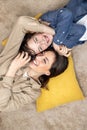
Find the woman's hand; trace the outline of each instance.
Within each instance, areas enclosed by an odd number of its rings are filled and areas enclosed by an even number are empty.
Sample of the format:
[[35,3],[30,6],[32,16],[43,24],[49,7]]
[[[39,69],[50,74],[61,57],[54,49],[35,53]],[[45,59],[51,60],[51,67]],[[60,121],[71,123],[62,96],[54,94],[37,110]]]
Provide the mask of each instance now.
[[27,52],[21,52],[23,53],[19,53],[12,62],[10,66],[6,75],[7,76],[14,77],[16,72],[22,67],[24,66],[30,61],[31,57],[29,57]]
[[53,46],[56,51],[61,55],[63,55],[67,57],[69,57],[71,53],[71,51],[72,49],[65,47],[67,46],[62,45],[58,45],[54,43],[53,42]]
[[30,61],[31,57],[29,57],[27,52],[21,52],[23,53],[19,53],[13,61],[12,60],[11,67],[14,68],[16,70],[20,69],[22,67]]

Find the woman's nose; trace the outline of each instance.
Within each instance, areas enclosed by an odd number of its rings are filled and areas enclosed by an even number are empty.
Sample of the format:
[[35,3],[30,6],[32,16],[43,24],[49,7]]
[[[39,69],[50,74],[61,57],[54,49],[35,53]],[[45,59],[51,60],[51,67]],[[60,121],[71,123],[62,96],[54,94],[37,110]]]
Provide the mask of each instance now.
[[39,53],[36,57],[37,60],[41,61],[43,57],[43,53]]

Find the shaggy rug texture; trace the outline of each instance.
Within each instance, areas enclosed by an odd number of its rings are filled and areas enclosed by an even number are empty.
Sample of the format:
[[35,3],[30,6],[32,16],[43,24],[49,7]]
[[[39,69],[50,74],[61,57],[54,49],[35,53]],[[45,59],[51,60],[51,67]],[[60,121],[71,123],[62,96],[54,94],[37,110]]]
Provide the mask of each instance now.
[[[17,111],[13,112],[5,113],[7,112],[1,112],[0,115],[0,130],[87,130],[87,98],[85,98],[83,101],[77,101],[60,106],[40,113],[36,112],[36,108],[35,103],[33,103],[30,105],[28,105],[21,109]],[[41,12],[42,13],[48,11],[46,10],[50,10],[62,7],[64,5],[69,1],[67,0],[24,0],[0,0],[0,42],[9,35],[13,26],[13,25],[19,16],[23,15],[27,15],[34,16],[39,13]],[[78,46],[73,48],[72,56],[73,56],[76,73],[77,78],[81,88],[85,96],[86,97],[87,95],[87,59],[86,61],[87,53],[87,43]]]

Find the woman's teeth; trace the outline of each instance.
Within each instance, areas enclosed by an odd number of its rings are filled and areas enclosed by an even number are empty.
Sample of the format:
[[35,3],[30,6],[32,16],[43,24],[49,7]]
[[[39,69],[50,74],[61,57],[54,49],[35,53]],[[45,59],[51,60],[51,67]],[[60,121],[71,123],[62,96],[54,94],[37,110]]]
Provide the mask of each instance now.
[[36,61],[35,60],[33,61],[36,66],[38,66]]

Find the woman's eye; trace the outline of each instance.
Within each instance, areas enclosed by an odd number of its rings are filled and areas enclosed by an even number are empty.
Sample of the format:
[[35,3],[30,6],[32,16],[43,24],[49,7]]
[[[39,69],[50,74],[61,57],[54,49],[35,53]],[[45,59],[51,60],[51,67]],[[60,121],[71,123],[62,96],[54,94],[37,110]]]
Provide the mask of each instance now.
[[46,65],[46,59],[43,60]]

